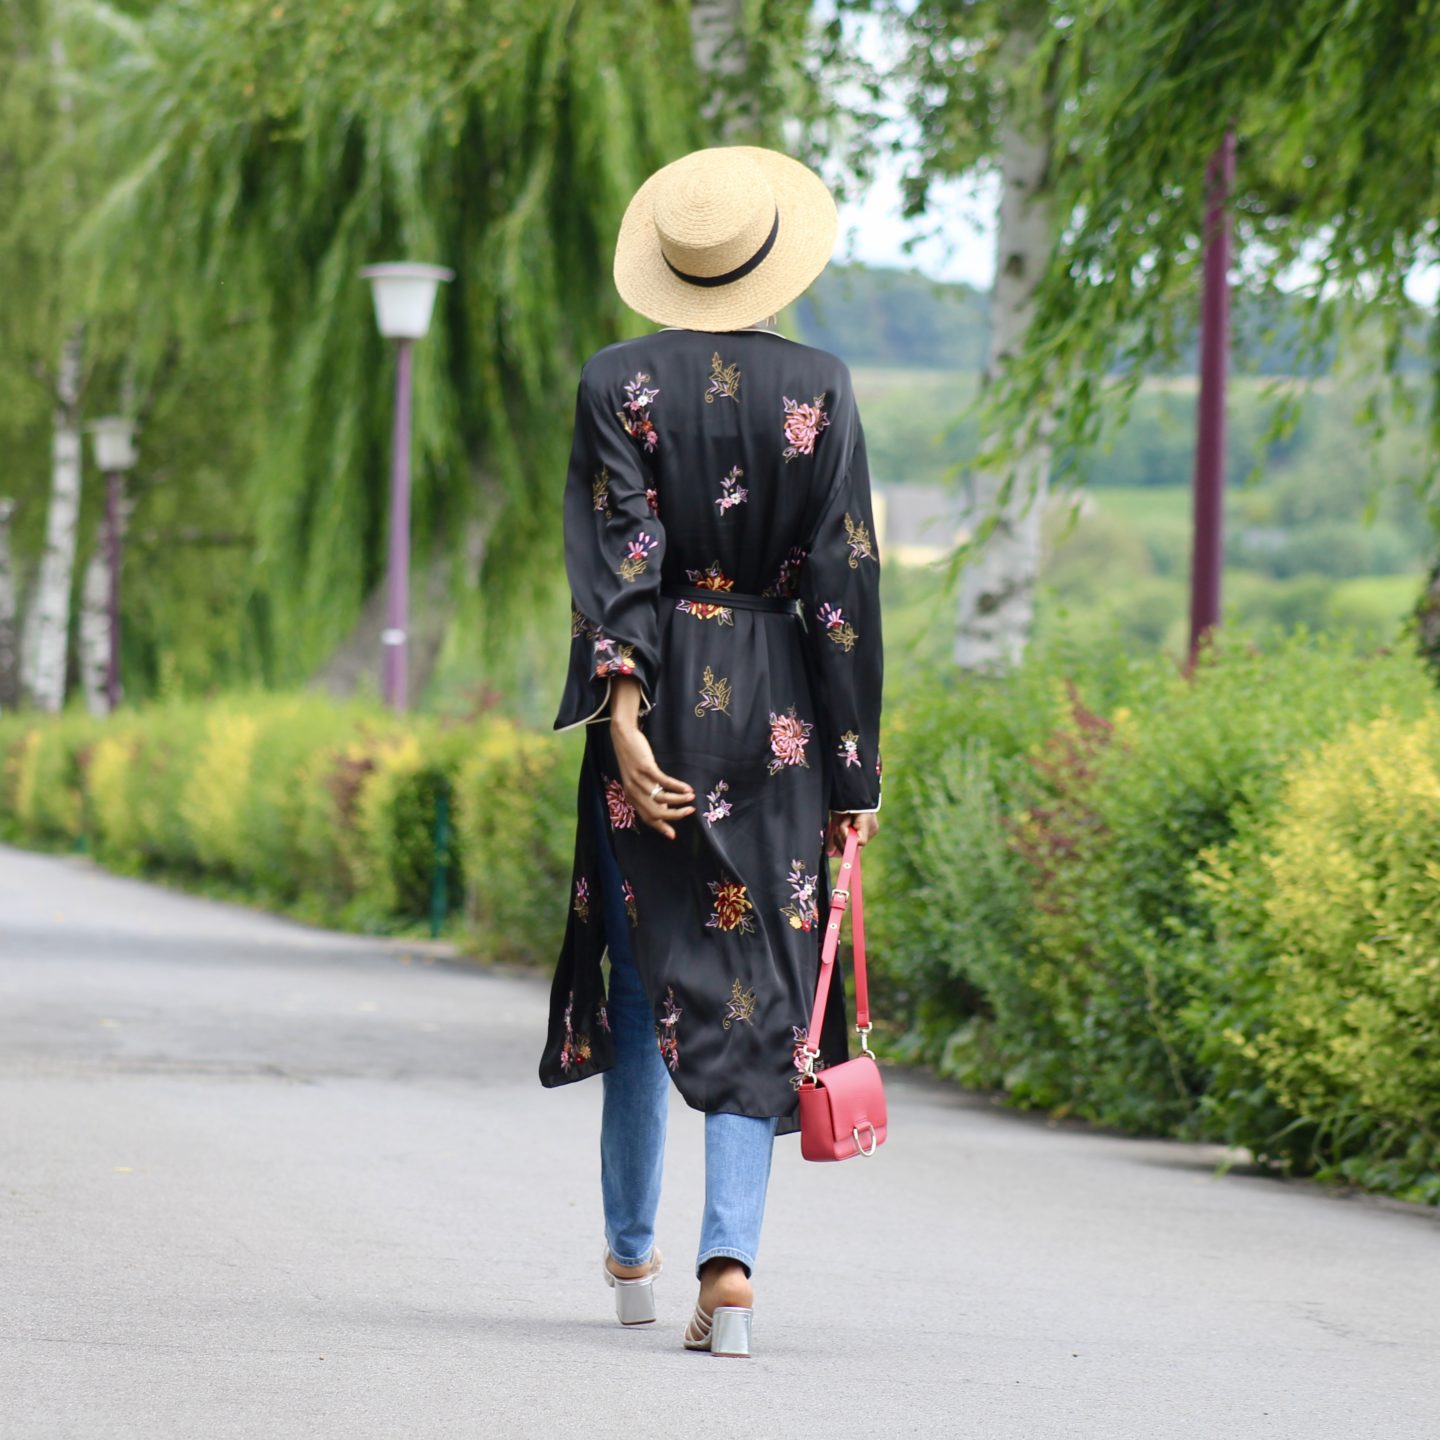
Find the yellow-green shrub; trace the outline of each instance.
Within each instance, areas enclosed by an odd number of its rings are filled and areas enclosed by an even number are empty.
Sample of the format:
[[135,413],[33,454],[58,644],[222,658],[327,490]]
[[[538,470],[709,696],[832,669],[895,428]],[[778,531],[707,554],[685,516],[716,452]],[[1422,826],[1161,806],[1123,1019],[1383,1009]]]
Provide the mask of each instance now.
[[2,716],[0,720],[0,835],[23,843],[27,837],[18,812],[19,795],[23,778],[30,772],[28,752],[39,739],[39,727],[27,718],[18,716]]
[[106,824],[97,823],[97,852],[107,861],[132,870],[160,864],[183,872],[203,869],[183,807],[183,796],[206,738],[207,707],[196,703],[169,702],[137,712],[127,712],[110,723],[128,747],[128,764],[116,760],[104,806]]
[[301,764],[294,796],[296,807],[293,863],[295,876],[302,891],[321,910],[345,906],[364,893],[368,868],[360,811],[362,795],[383,754],[404,742],[394,723],[374,718],[351,733],[311,750]]
[[98,735],[98,723],[85,712],[74,711],[54,717],[33,730],[20,758],[14,795],[15,815],[22,829],[45,841],[83,841],[86,829],[84,773],[91,746]]
[[262,893],[301,903],[306,912],[322,916],[326,908],[324,896],[310,893],[308,868],[303,862],[302,824],[307,808],[306,786],[313,782],[319,757],[350,741],[376,713],[371,706],[340,705],[319,696],[270,698],[264,705],[250,707],[257,722],[245,789],[238,802],[238,821],[231,860],[234,871]]
[[[1440,710],[1433,709],[1416,720],[1388,714],[1350,729],[1294,768],[1259,851],[1264,875],[1248,892],[1262,907],[1249,936],[1250,955],[1264,971],[1265,1022],[1250,1033],[1235,1027],[1228,1035],[1263,1076],[1312,1153],[1310,1159],[1333,1173],[1422,1198],[1440,1201]],[[1221,869],[1211,883],[1216,895],[1235,894],[1235,877]]]
[[[374,768],[361,786],[357,811],[361,844],[357,859],[367,897],[385,912],[417,918],[428,914],[437,857],[435,838],[437,805],[443,790],[453,811],[456,773],[475,738],[472,729],[438,731],[428,725],[376,751]],[[448,908],[457,908],[463,892],[464,867],[458,829],[452,816],[444,848],[447,872]]]
[[529,733],[498,719],[484,729],[462,764],[457,779],[459,829],[470,882],[466,908],[472,942],[484,957],[500,959],[549,960],[556,954],[563,933],[575,835],[575,795],[582,739],[578,733],[561,737]]
[[203,717],[204,735],[194,755],[192,767],[179,796],[180,815],[189,832],[194,858],[202,868],[224,871],[241,878],[245,873],[238,861],[246,796],[251,786],[251,765],[259,724],[256,716],[225,705],[216,707]]
[[130,803],[129,782],[137,741],[130,728],[118,723],[96,741],[87,773],[87,788],[97,852],[106,863],[121,869],[135,869],[139,862],[140,828],[136,814]]

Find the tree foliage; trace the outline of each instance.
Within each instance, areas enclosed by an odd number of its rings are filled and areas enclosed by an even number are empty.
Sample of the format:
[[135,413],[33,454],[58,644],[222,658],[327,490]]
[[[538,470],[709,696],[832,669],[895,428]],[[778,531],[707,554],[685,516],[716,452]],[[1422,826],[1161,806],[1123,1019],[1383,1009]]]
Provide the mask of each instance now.
[[[1058,213],[1065,217],[1037,303],[1027,350],[992,397],[1004,434],[1022,438],[1035,417],[1059,408],[1062,442],[1089,444],[1099,431],[1101,378],[1117,366],[1126,376],[1126,399],[1145,370],[1171,356],[1196,309],[1203,245],[1206,164],[1232,124],[1239,140],[1234,205],[1237,284],[1262,298],[1285,288],[1303,304],[1302,352],[1313,356],[1366,328],[1381,336],[1377,374],[1390,378],[1388,397],[1376,390],[1358,417],[1380,429],[1389,403],[1408,414],[1413,400],[1404,379],[1406,344],[1414,335],[1415,308],[1403,289],[1410,273],[1437,254],[1440,180],[1433,119],[1440,85],[1440,32],[1433,5],[1390,0],[1360,6],[1332,0],[1300,0],[1288,6],[1216,5],[1200,0],[1167,6],[1123,0],[1051,9],[1044,40],[1018,86],[1054,92],[1057,160],[1054,171]],[[1295,414],[1295,397],[1278,402],[1272,434],[1283,432]],[[1430,328],[1431,368],[1440,384],[1436,334]],[[1440,406],[1432,406],[1432,425],[1440,436]],[[1434,446],[1424,476],[1434,478]]]
[[447,262],[458,272],[416,357],[414,534],[419,552],[456,555],[468,533],[473,575],[489,598],[518,608],[536,593],[552,546],[569,403],[565,388],[582,356],[618,334],[626,321],[608,277],[612,235],[635,181],[692,139],[684,6],[648,6],[643,26],[618,7],[570,0],[474,6],[451,0],[424,7],[332,0],[298,6],[253,0],[193,0],[133,15],[100,3],[77,11],[76,38],[91,58],[82,145],[98,153],[111,182],[76,239],[97,297],[123,293],[132,313],[134,354],[142,392],[162,381],[166,363],[228,329],[251,333],[265,383],[265,403],[246,472],[234,477],[236,507],[255,527],[251,614],[267,631],[270,679],[300,679],[345,632],[381,571],[392,370],[358,271],[365,262],[402,257]]

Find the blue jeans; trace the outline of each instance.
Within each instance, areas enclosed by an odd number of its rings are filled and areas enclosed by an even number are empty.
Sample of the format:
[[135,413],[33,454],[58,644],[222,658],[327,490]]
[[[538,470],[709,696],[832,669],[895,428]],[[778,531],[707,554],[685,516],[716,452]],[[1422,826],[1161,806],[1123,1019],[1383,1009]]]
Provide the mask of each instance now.
[[[654,1223],[660,1195],[670,1087],[668,1071],[657,1044],[655,1016],[635,966],[620,874],[608,841],[606,810],[598,788],[594,793],[601,908],[610,961],[607,1013],[615,1049],[615,1066],[603,1074],[604,1096],[601,1137],[602,1193],[607,1244],[617,1263],[627,1266],[646,1265],[654,1245]],[[696,1272],[711,1258],[732,1257],[752,1272],[760,1237],[776,1127],[775,1119],[720,1113],[705,1116],[706,1195]]]

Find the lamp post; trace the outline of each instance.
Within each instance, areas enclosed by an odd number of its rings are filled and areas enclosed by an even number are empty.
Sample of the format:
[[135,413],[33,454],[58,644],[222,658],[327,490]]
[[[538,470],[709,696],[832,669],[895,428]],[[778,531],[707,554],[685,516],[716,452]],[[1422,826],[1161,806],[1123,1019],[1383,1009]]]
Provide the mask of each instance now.
[[120,650],[120,591],[122,544],[122,497],[123,475],[135,465],[137,456],[134,444],[135,422],[127,417],[104,417],[89,425],[96,462],[106,479],[105,540],[108,577],[107,615],[108,625],[108,651],[106,669],[106,700],[108,710],[112,712],[118,707],[120,694],[119,670]]
[[382,336],[396,342],[396,382],[391,474],[386,627],[382,633],[383,667],[382,688],[385,702],[396,711],[407,708],[407,643],[410,533],[410,477],[412,353],[414,342],[427,334],[439,283],[451,281],[454,272],[440,266],[405,263],[389,263],[368,266],[359,273],[371,282],[378,327]]
[[1223,565],[1223,523],[1226,379],[1229,326],[1230,196],[1234,185],[1236,144],[1234,129],[1230,129],[1208,163],[1200,359],[1200,383],[1197,407],[1197,439],[1193,492],[1193,523],[1189,668],[1195,667],[1203,641],[1219,622]]

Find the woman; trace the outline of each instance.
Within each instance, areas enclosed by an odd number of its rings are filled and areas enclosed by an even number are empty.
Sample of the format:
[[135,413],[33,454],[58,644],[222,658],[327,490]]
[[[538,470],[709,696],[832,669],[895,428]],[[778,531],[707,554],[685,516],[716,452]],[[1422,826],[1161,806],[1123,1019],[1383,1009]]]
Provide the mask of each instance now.
[[[762,148],[700,150],[660,170],[637,191],[624,217],[615,255],[615,283],[625,303],[665,328],[601,350],[583,367],[565,501],[566,566],[572,593],[572,655],[556,729],[588,726],[580,781],[571,913],[554,981],[541,1080],[552,1087],[604,1071],[602,1183],[607,1245],[603,1268],[623,1324],[654,1320],[655,1224],[670,1082],[706,1119],[706,1199],[696,1271],[701,1291],[683,1343],[718,1354],[749,1354],[754,1267],[775,1134],[798,1129],[795,1081],[818,974],[820,923],[829,901],[829,865],[847,825],[871,838],[880,801],[881,646],[877,556],[864,442],[847,368],[833,356],[783,339],[766,321],[801,294],[827,264],[836,232],[835,203],[819,178],[799,163]],[[837,971],[820,1063],[847,1058],[843,992]]]

